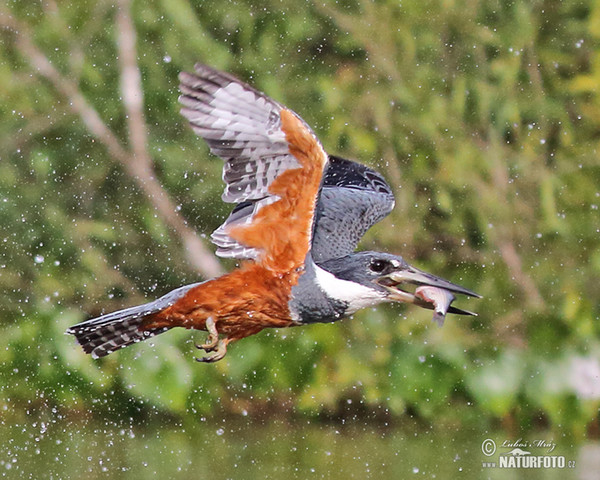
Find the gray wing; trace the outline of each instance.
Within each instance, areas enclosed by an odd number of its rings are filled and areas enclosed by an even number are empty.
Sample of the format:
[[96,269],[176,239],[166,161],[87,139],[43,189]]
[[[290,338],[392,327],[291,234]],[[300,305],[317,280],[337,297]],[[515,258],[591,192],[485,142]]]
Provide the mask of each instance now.
[[279,197],[269,194],[269,185],[284,171],[300,167],[299,163],[289,151],[284,132],[282,131],[280,114],[284,107],[270,98],[234,77],[201,64],[196,64],[194,73],[183,72],[179,74],[181,95],[179,101],[182,105],[181,114],[188,119],[194,131],[206,140],[212,153],[224,159],[223,179],[226,185],[222,198],[225,202],[240,204],[224,224],[213,233],[212,240],[218,247],[217,256],[235,258],[256,258],[259,252],[238,243],[227,234],[228,228],[244,222],[249,223],[260,208],[276,201]]
[[395,203],[391,188],[379,173],[363,165],[334,156],[329,156],[329,162],[324,178],[317,205],[311,252],[315,262],[319,263],[334,258],[339,258],[353,252],[362,237],[368,229],[391,212]]
[[[353,252],[362,237],[368,229],[391,212],[395,203],[391,188],[379,173],[361,164],[330,155],[328,165],[324,175],[317,205],[311,250],[312,257],[317,264],[333,258],[339,258]],[[223,225],[212,234],[213,242],[221,248],[216,254],[238,258],[251,258],[249,250],[229,248],[235,241],[226,236],[227,227],[250,223],[263,202],[271,202],[270,197],[255,201],[247,201],[237,205]]]

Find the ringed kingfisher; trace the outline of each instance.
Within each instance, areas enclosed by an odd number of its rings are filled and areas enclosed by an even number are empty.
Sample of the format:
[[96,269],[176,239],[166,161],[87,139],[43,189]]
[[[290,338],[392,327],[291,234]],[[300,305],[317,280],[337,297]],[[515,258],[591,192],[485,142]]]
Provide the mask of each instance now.
[[392,189],[381,175],[368,167],[327,153],[310,127],[294,112],[231,75],[197,63],[194,73],[179,74],[181,112],[196,133],[207,142],[212,153],[223,159],[224,201],[236,204],[228,218],[211,236],[219,256],[239,260],[240,267],[220,277],[178,288],[156,300],[97,317],[70,327],[66,332],[74,335],[84,351],[96,358],[177,327],[208,331],[206,342],[196,346],[208,354],[197,361],[215,362],[223,358],[230,343],[257,333],[264,329],[297,326],[320,322],[333,322],[349,316],[361,309],[385,302],[406,302],[434,310],[434,318],[441,326],[447,313],[475,315],[450,305],[456,293],[479,298],[474,292],[411,266],[400,256],[370,251],[355,252],[359,240],[370,227],[390,213],[394,206]]

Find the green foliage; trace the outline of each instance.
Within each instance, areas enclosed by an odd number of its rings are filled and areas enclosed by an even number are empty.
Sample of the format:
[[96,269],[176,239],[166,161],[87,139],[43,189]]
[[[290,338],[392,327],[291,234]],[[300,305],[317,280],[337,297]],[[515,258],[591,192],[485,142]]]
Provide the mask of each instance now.
[[195,365],[189,332],[172,332],[97,362],[86,356],[63,333],[66,327],[89,316],[141,302],[199,277],[187,261],[181,242],[103,143],[92,135],[65,97],[34,66],[19,44],[19,35],[28,36],[61,74],[70,79],[124,146],[129,142],[125,109],[121,100],[115,7],[105,2],[16,3],[0,10],[24,28],[4,28],[0,53],[0,146],[0,284],[3,300],[0,309],[0,405],[50,403],[73,408],[151,406],[180,415],[208,414],[218,408],[241,412],[266,405],[290,408],[308,414],[335,413],[350,403],[368,412],[381,408],[395,416],[413,412],[428,422],[474,418],[486,422],[516,418],[525,425],[541,415],[554,428],[582,435],[590,421],[598,422],[600,353],[600,163],[598,157],[600,58],[599,38],[600,8],[596,2],[552,1],[420,2],[190,2],[183,0],[137,2],[133,8],[150,151],[156,175],[189,224],[204,237],[220,224],[229,208],[219,202],[221,161],[212,157],[178,115],[177,73],[200,61],[239,75],[299,113],[316,131],[328,151],[368,163],[384,173],[395,190],[398,205],[391,216],[367,234],[362,246],[400,253],[416,265],[474,289],[486,298],[460,305],[480,313],[476,320],[449,316],[443,329],[428,324],[430,313],[403,306],[363,312],[339,324],[264,333],[233,346],[226,360],[214,366]]

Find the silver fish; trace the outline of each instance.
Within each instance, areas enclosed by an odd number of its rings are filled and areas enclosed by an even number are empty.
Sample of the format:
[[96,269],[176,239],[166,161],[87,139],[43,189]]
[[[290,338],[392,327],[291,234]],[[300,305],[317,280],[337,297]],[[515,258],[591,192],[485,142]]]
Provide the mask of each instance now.
[[416,289],[414,295],[428,303],[432,304],[434,312],[433,319],[440,327],[443,326],[446,314],[447,314],[451,304],[455,300],[455,296],[449,291],[441,288],[429,286],[421,286]]

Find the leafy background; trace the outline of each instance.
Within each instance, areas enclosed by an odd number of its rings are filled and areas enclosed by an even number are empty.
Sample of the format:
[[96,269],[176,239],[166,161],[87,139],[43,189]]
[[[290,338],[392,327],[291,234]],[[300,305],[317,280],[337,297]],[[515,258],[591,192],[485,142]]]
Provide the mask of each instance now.
[[[189,419],[219,411],[236,416],[267,412],[323,418],[358,416],[397,422],[410,416],[425,424],[490,424],[521,433],[540,426],[579,438],[599,436],[600,378],[600,163],[598,159],[600,124],[600,3],[592,1],[378,1],[300,2],[293,0],[194,2],[179,0],[49,2],[9,2],[0,9],[0,226],[0,408],[5,412],[86,412],[143,419],[149,410]],[[383,172],[393,187],[398,203],[393,213],[366,235],[361,247],[399,253],[413,264],[477,291],[485,297],[456,304],[480,313],[476,319],[449,316],[441,330],[431,323],[431,313],[404,306],[380,307],[335,324],[261,333],[232,347],[225,360],[213,366],[195,364],[193,343],[204,335],[175,331],[96,362],[83,354],[63,330],[88,317],[152,299],[176,287],[234,267],[230,262],[215,263],[207,237],[226,217],[229,207],[219,202],[221,164],[178,116],[177,73],[200,61],[234,73],[298,112],[314,129],[329,152],[359,160]]]

